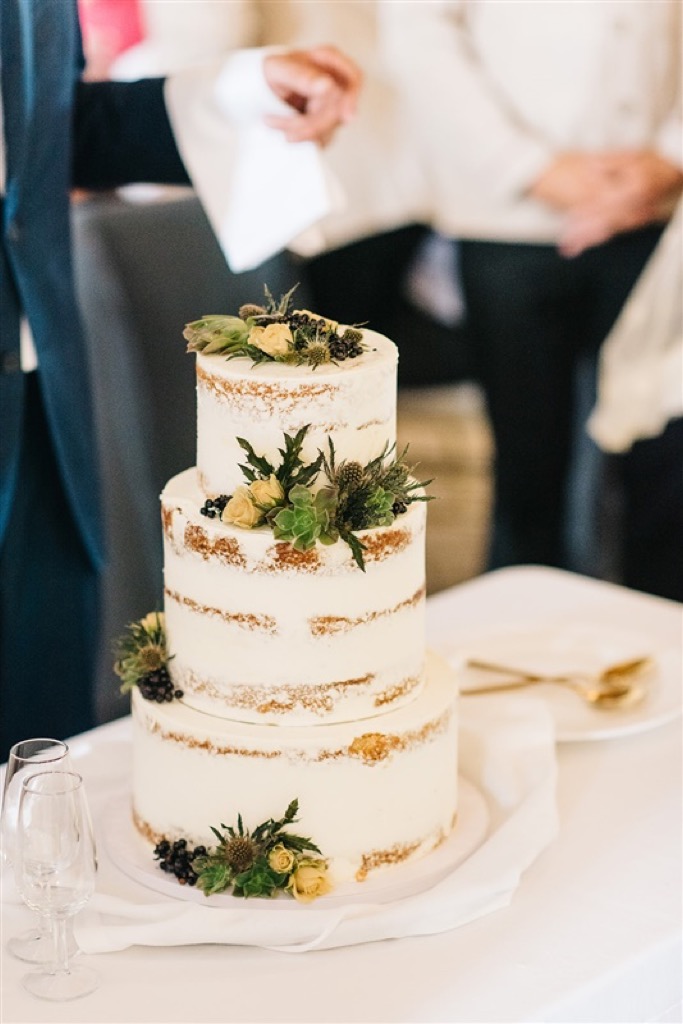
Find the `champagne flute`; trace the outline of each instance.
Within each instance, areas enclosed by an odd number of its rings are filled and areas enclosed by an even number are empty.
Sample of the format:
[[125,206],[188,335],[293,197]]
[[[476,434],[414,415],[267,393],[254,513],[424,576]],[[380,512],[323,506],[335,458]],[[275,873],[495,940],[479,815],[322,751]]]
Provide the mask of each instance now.
[[[23,779],[37,771],[70,770],[71,765],[67,743],[51,738],[34,738],[21,741],[13,745],[10,750],[5,777],[0,814],[0,848],[4,864],[10,867],[14,865],[18,811]],[[18,959],[32,963],[50,963],[54,958],[51,932],[47,921],[41,915],[39,928],[34,928],[10,939],[7,944],[8,951]]]
[[85,906],[94,892],[96,868],[95,847],[82,777],[74,772],[52,771],[31,775],[23,780],[17,821],[15,869],[17,887],[26,904],[49,920],[53,936],[54,962],[24,976],[22,983],[26,990],[37,997],[54,1001],[74,999],[92,992],[98,986],[98,975],[91,969],[82,965],[74,966],[70,963],[68,921]]

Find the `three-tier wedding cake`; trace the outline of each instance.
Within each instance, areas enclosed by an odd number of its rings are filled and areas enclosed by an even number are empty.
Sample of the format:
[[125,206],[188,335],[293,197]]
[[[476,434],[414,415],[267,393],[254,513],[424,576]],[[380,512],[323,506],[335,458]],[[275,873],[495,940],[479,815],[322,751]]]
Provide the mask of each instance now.
[[289,312],[289,296],[277,304],[241,308],[239,317],[209,317],[188,326],[186,336],[197,353],[197,465],[168,481],[161,498],[164,539],[164,623],[169,685],[165,699],[144,686],[133,688],[134,754],[133,811],[136,828],[151,843],[185,836],[189,843],[215,843],[212,826],[239,819],[247,827],[274,818],[296,798],[300,832],[311,838],[327,860],[333,880],[364,879],[370,871],[423,856],[441,843],[453,828],[457,805],[457,689],[451,669],[425,649],[425,493],[395,450],[397,347],[373,331],[345,328],[305,310]]

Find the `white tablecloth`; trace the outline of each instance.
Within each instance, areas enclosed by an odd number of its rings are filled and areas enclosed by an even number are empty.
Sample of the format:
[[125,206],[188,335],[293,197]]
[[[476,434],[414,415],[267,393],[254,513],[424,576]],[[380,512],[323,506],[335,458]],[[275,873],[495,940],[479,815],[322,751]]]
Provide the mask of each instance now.
[[[559,749],[560,836],[526,872],[510,906],[451,932],[292,956],[253,948],[217,946],[133,949],[90,958],[102,977],[99,990],[81,1001],[59,1005],[38,1002],[22,992],[19,981],[26,967],[2,953],[2,1024],[25,1022],[151,1022],[428,1022],[564,1021],[575,1022],[681,1021],[681,732],[679,719],[653,730],[608,740],[562,744]],[[448,650],[489,625],[530,625],[547,616],[600,621],[649,633],[658,644],[681,645],[682,623],[680,606],[553,570],[520,567],[491,574],[429,599],[429,641],[432,648]],[[23,907],[3,906],[3,939],[30,923],[31,916]],[[120,762],[105,768],[97,785],[100,797],[123,770]],[[89,735],[95,746],[123,726],[117,722]]]

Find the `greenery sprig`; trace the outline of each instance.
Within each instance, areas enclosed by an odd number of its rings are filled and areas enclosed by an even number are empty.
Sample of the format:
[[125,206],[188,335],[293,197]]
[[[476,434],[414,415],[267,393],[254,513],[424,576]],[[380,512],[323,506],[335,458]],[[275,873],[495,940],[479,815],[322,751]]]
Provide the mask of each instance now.
[[[340,539],[348,544],[359,567],[365,570],[364,545],[357,535],[358,531],[389,525],[415,501],[432,500],[421,491],[432,481],[417,482],[412,476],[412,469],[405,460],[407,447],[396,458],[394,446],[386,446],[380,454],[364,466],[357,462],[345,460],[337,464],[333,442],[329,438],[327,455],[320,451],[311,463],[304,462],[300,453],[310,426],[304,426],[293,437],[285,433],[284,447],[279,449],[281,460],[278,466],[256,453],[250,443],[240,438],[238,442],[247,454],[247,462],[240,467],[249,485],[236,488],[234,495],[209,499],[201,511],[212,519],[218,513],[224,522],[247,528],[269,525],[277,540],[288,542],[297,551],[308,551],[318,542],[329,545]],[[325,474],[328,483],[314,492],[312,488],[321,471]]]
[[168,672],[168,664],[171,659],[167,651],[164,614],[156,611],[150,613],[141,620],[130,623],[114,645],[115,656],[114,671],[122,679],[121,692],[128,692],[137,687],[144,698],[161,703],[179,699],[183,696],[183,692],[175,687]]
[[239,315],[208,315],[186,325],[183,334],[188,343],[188,350],[211,354],[223,354],[228,358],[247,357],[255,364],[272,361],[316,367],[325,363],[338,363],[361,355],[366,349],[361,331],[354,327],[348,327],[340,331],[338,323],[307,310],[291,310],[291,301],[296,285],[276,302],[266,285],[264,305],[246,304],[240,307]]
[[309,838],[289,832],[285,828],[297,820],[298,802],[295,798],[280,819],[269,819],[250,831],[244,828],[242,816],[238,815],[237,826],[221,824],[220,828],[210,827],[217,840],[217,845],[208,849],[202,845],[190,851],[185,840],[178,840],[171,844],[166,838],[156,845],[154,855],[162,869],[175,875],[181,883],[196,886],[207,896],[232,890],[232,895],[243,898],[258,897],[270,898],[280,891],[287,892],[300,902],[308,902],[330,891],[331,886],[327,873],[328,865],[317,845]]
[[322,453],[311,463],[305,464],[301,457],[301,451],[309,426],[304,426],[293,437],[284,433],[284,448],[278,449],[281,459],[280,465],[276,468],[264,457],[257,455],[249,442],[242,438],[237,438],[238,443],[247,453],[247,464],[239,466],[246,479],[251,482],[260,479],[269,479],[272,474],[286,493],[296,486],[307,487],[315,480],[323,463]]

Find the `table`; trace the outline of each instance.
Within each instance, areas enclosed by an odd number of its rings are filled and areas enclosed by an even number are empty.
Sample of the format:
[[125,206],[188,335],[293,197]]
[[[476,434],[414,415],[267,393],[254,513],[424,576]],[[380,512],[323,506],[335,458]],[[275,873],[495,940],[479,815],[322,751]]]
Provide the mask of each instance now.
[[[18,983],[26,967],[2,952],[3,991],[0,1018],[4,1024],[32,1021],[101,1024],[132,1022],[297,1022],[573,1022],[681,1021],[681,728],[679,719],[648,732],[609,740],[560,744],[558,798],[561,823],[560,836],[528,870],[510,906],[459,929],[438,935],[297,955],[240,947],[138,948],[91,958],[102,979],[98,991],[82,1000],[60,1005],[42,1003],[25,994]],[[489,623],[531,623],[540,615],[582,616],[649,632],[660,641],[681,645],[683,622],[679,605],[552,569],[521,567],[492,573],[429,598],[428,639],[435,650]],[[27,926],[31,916],[23,907],[3,906],[4,938]],[[94,748],[129,727],[127,718],[96,729],[85,738]],[[97,786],[103,792],[127,772],[126,763],[110,764]]]

